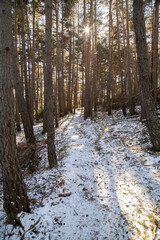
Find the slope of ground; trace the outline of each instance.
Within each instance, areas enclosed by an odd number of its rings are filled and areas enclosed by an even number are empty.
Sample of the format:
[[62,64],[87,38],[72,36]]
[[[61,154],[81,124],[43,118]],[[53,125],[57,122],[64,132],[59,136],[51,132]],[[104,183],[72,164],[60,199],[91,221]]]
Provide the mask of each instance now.
[[[61,120],[60,125],[56,132],[56,142],[59,161],[57,167],[51,170],[48,168],[46,147],[42,149],[39,155],[41,160],[37,171],[31,174],[25,173],[25,179],[31,204],[32,211],[31,214],[22,213],[18,215],[24,229],[18,227],[15,229],[10,225],[4,225],[5,215],[1,206],[0,219],[0,239],[32,239],[75,240],[79,239],[84,240],[101,240],[106,239],[110,240],[145,239],[149,240],[156,239],[160,239],[159,225],[160,203],[160,154],[152,152],[150,148],[149,141],[145,126],[139,122],[139,116],[129,117],[124,118],[118,110],[110,117],[103,113],[99,113],[93,121],[89,120],[84,121],[79,110],[76,115],[69,115],[65,118]],[[41,124],[35,128],[36,135],[39,139],[43,139],[40,133],[42,129]]]

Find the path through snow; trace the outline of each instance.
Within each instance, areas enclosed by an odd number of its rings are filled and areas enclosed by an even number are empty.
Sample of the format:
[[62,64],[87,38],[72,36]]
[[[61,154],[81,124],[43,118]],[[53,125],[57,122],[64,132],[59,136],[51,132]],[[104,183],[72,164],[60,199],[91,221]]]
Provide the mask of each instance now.
[[[118,110],[112,117],[107,117],[106,114],[99,113],[95,121],[88,120],[84,121],[80,111],[75,115],[69,115],[61,124],[56,133],[56,141],[59,147],[59,156],[60,160],[57,168],[50,170],[46,167],[46,148],[41,153],[43,159],[37,172],[26,176],[26,183],[28,187],[29,196],[32,203],[32,214],[21,213],[19,217],[26,231],[19,228],[13,230],[9,224],[0,231],[2,235],[5,230],[5,239],[22,239],[19,234],[23,235],[23,239],[32,239],[75,240],[104,240],[102,239],[115,240],[160,239],[159,225],[160,203],[160,154],[151,152],[142,142],[148,141],[145,127],[139,122],[139,118],[136,116],[132,118],[124,118]],[[30,229],[28,228],[35,223],[37,224]],[[0,212],[0,219],[4,213]]]

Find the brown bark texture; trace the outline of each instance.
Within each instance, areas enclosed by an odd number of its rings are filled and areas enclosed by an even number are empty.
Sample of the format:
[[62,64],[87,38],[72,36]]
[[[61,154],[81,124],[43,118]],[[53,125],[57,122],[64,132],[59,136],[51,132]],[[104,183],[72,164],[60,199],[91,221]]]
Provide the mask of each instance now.
[[48,159],[50,167],[56,166],[57,162],[56,153],[54,141],[55,134],[54,123],[53,103],[53,90],[52,71],[52,0],[46,0],[45,3],[46,26],[46,30],[45,51],[45,59],[46,63],[45,74],[45,85],[44,87],[46,88],[44,97],[46,106],[45,105],[46,110],[45,112],[47,120],[47,143],[48,155]]
[[11,79],[12,56],[11,58],[12,50],[12,44],[11,21],[11,0],[2,0],[0,3],[0,60],[0,162],[2,170],[3,182],[4,208],[7,214],[9,222],[16,223],[16,217],[19,212],[24,211],[29,212],[29,202],[26,191],[25,186],[23,182],[19,164],[17,157],[16,150],[16,140],[14,118],[14,114],[13,87]]
[[158,116],[151,92],[151,80],[149,59],[146,38],[146,32],[144,16],[144,11],[143,0],[134,0],[133,3],[133,18],[135,33],[136,40],[136,44],[138,59],[138,65],[140,80],[142,95],[145,112],[147,123],[148,130],[153,147],[156,151],[160,151],[160,123],[158,117]]

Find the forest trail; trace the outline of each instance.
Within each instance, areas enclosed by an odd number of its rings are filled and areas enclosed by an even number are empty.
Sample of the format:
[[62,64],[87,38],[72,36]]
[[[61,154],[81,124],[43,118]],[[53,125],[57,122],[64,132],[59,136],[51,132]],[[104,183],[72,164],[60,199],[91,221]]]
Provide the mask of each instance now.
[[[119,111],[115,112],[113,116],[109,117],[103,113],[99,113],[97,117],[93,121],[89,120],[84,121],[80,111],[73,115],[69,115],[61,120],[59,128],[56,131],[56,139],[59,160],[58,167],[52,170],[44,169],[47,161],[46,156],[46,149],[42,150],[42,161],[38,171],[29,176],[26,176],[26,182],[32,204],[32,214],[21,213],[20,218],[22,223],[25,228],[25,232],[21,230],[25,240],[33,238],[37,239],[70,240],[104,240],[102,239],[115,240],[160,239],[159,231],[160,197],[160,154],[152,153],[144,144],[148,143],[145,126],[140,123],[138,116],[124,118]],[[6,239],[18,239],[19,229],[13,230],[6,228]],[[33,223],[37,223],[34,227],[27,231]],[[36,130],[37,134],[41,129],[40,128]],[[12,233],[12,237],[9,237],[9,233]]]

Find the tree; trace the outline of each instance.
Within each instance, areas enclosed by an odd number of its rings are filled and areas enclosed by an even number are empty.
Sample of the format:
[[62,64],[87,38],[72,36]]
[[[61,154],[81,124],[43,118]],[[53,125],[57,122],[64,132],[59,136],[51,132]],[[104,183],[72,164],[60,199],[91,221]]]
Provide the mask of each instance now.
[[53,103],[53,91],[52,72],[52,0],[45,0],[45,7],[46,23],[46,27],[45,32],[46,36],[45,43],[45,86],[44,84],[45,92],[45,96],[44,94],[45,102],[46,123],[47,137],[48,158],[50,167],[56,166],[57,162],[55,147],[54,140],[55,135],[54,122]]
[[21,17],[22,26],[21,27],[22,46],[23,65],[24,76],[25,84],[25,95],[26,103],[29,114],[30,120],[31,118],[31,122],[33,125],[32,112],[30,103],[31,97],[29,89],[29,83],[27,73],[27,64],[26,53],[26,49],[25,44],[26,46],[25,35],[25,30],[24,13],[25,6],[24,4],[24,0],[20,0]]
[[[90,30],[89,28],[89,33],[86,31],[84,31],[84,51],[85,69],[85,93],[84,110],[84,120],[85,120],[91,115],[90,108]],[[84,0],[83,4],[84,6],[84,11],[83,16],[84,14],[84,24],[85,30],[87,26],[86,15],[86,0]],[[92,11],[92,2],[91,0],[90,9],[90,14]]]
[[154,8],[152,30],[152,44],[151,49],[152,47],[151,56],[151,85],[153,93],[155,103],[156,105],[157,97],[157,91],[158,73],[158,32],[159,14],[159,0],[155,0]]
[[133,115],[135,112],[134,100],[133,96],[132,85],[131,73],[130,66],[131,61],[130,58],[130,43],[129,28],[129,23],[128,8],[128,0],[126,0],[126,19],[127,41],[127,76],[128,80],[129,96],[129,110],[131,115]]
[[111,84],[113,83],[113,79],[112,64],[112,10],[111,12],[112,4],[112,0],[110,0],[109,9],[109,71],[107,85],[107,101],[108,109],[108,113],[109,117],[111,114],[111,110],[112,112],[111,107]]
[[160,125],[153,98],[151,91],[151,81],[150,68],[148,52],[146,38],[146,33],[144,15],[144,11],[143,0],[134,0],[133,3],[133,18],[135,33],[136,40],[136,44],[138,59],[138,64],[140,79],[141,88],[143,101],[147,123],[147,125],[151,141],[153,145],[153,147],[156,151],[160,151]]
[[123,115],[126,115],[126,108],[124,98],[124,88],[123,73],[121,58],[120,40],[119,25],[119,11],[118,0],[116,0],[116,10],[117,26],[117,33],[118,49],[118,53],[119,69],[120,74],[121,86],[121,95],[122,107]]
[[11,13],[11,0],[2,0],[0,3],[0,60],[0,162],[2,170],[3,180],[4,206],[4,208],[7,214],[9,222],[16,223],[16,217],[19,212],[25,211],[29,212],[29,202],[26,191],[23,181],[17,156],[16,149],[16,141],[14,119],[13,92],[13,88],[11,80],[12,60],[12,50]]

